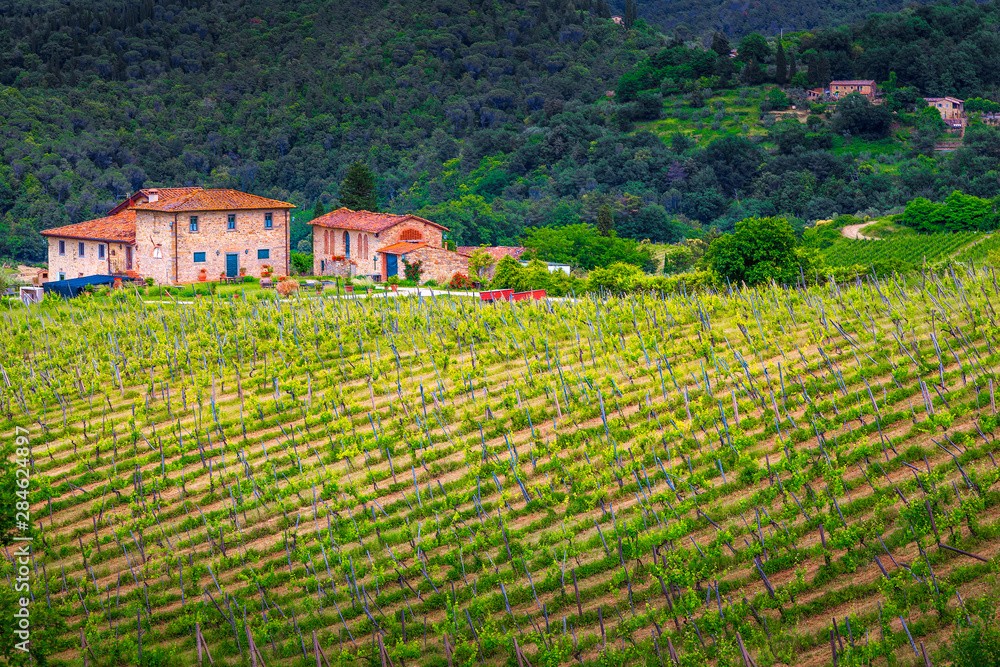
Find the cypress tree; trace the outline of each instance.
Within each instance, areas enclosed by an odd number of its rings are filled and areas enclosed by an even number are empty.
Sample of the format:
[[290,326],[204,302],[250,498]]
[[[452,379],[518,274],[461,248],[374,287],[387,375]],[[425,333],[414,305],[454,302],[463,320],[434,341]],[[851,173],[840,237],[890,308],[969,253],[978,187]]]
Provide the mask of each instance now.
[[775,62],[776,66],[775,81],[779,86],[783,86],[786,82],[787,71],[786,67],[786,55],[781,41],[779,40],[777,47]]
[[598,232],[603,236],[609,236],[614,227],[613,213],[609,204],[603,204],[598,211],[596,225]]
[[325,210],[323,206],[321,200],[317,199],[315,206],[313,210],[313,220],[325,214]]
[[367,166],[360,162],[355,162],[350,167],[340,186],[339,195],[340,205],[353,210],[365,210],[377,213],[378,207],[375,176]]
[[713,37],[711,44],[711,49],[719,55],[717,56],[729,58],[731,52],[731,46],[726,36],[721,33],[716,32]]
[[789,60],[787,80],[790,81],[794,78],[797,73],[797,66],[794,51],[788,51],[788,62]]
[[624,22],[626,29],[632,29],[636,20],[636,7],[635,0],[626,0]]

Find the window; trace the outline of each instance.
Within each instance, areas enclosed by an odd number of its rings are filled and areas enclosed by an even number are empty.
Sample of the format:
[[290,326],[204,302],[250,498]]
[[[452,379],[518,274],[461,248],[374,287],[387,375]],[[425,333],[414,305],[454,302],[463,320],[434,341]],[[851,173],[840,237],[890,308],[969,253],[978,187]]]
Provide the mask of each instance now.
[[258,249],[257,253],[257,257],[259,260],[264,259],[269,259],[269,249]]
[[402,241],[422,241],[423,239],[422,233],[416,229],[406,229],[401,232],[400,239]]
[[78,245],[78,256],[83,257],[85,253],[85,245],[83,242],[79,242]]
[[349,234],[346,230],[343,235],[344,245],[345,250],[344,251],[344,257],[348,259],[351,257],[350,250],[350,238]]
[[236,214],[228,214],[227,219],[227,230],[236,230]]
[[269,212],[265,214],[265,221],[264,225],[267,230],[273,228],[273,214]]
[[198,232],[198,216],[190,216],[189,229],[192,232]]
[[66,275],[64,272],[60,271],[58,274],[58,280],[60,280],[61,281],[66,279]]
[[65,255],[65,241],[61,240],[59,242],[59,255]]
[[196,252],[192,254],[194,263],[204,263],[206,260],[206,252]]
[[98,258],[100,259],[104,259],[105,257],[105,245],[103,244],[98,244]]
[[154,258],[162,258],[162,252],[161,248],[157,246],[158,247],[154,247],[152,254],[153,259]]

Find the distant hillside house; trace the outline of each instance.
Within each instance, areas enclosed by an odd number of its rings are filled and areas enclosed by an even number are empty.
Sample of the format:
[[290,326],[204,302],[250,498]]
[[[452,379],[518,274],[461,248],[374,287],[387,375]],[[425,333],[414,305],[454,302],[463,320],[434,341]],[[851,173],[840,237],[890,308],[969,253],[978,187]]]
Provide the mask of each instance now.
[[222,273],[235,278],[243,268],[249,275],[259,275],[262,265],[270,265],[279,273],[288,274],[289,214],[292,204],[228,189],[193,188],[142,189],[112,209],[107,217],[42,231],[48,239],[49,272],[53,279],[75,278],[80,276],[125,274],[154,280],[160,284],[196,282],[203,272],[209,280],[218,279]]
[[345,277],[368,276],[381,282],[393,276],[405,277],[405,262],[411,263],[422,262],[421,281],[447,282],[457,273],[468,274],[468,255],[445,249],[445,235],[448,229],[436,223],[414,215],[398,215],[340,208],[317,218],[308,223],[313,226],[313,274]]
[[873,80],[842,80],[840,81],[831,81],[829,88],[829,95],[835,98],[840,98],[852,93],[857,93],[870,99],[875,98],[877,93],[877,83]]
[[944,121],[959,121],[965,117],[964,104],[962,100],[952,97],[930,97],[924,99],[930,107],[936,108]]

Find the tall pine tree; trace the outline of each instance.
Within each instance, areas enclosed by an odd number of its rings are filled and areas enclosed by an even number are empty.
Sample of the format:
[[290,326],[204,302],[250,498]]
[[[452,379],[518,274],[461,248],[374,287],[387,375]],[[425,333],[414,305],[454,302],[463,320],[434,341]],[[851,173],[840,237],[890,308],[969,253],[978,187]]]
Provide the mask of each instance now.
[[365,210],[377,213],[378,207],[375,176],[367,166],[360,162],[355,162],[350,166],[346,175],[340,186],[339,193],[339,199],[340,205],[353,210]]
[[787,72],[786,55],[781,41],[778,40],[775,62],[776,67],[775,80],[779,86],[783,86],[786,82],[787,78]]
[[787,79],[790,83],[793,80],[797,73],[797,66],[794,51],[788,51],[788,58],[789,62]]

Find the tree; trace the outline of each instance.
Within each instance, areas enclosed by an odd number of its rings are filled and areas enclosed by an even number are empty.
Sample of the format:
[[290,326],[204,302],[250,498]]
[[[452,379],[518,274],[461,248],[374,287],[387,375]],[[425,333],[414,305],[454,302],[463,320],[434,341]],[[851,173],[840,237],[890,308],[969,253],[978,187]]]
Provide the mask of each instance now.
[[614,229],[614,222],[612,208],[607,204],[603,204],[598,211],[596,223],[598,232],[603,236],[609,236]]
[[630,30],[633,28],[637,17],[637,13],[635,0],[626,0],[624,19],[625,27]]
[[354,162],[349,168],[347,173],[340,186],[339,195],[340,205],[353,210],[364,210],[378,212],[378,207],[375,176],[368,166],[360,162]]
[[716,32],[713,36],[710,48],[720,57],[729,58],[732,48],[726,36],[721,33]]
[[323,206],[321,201],[317,199],[317,200],[312,213],[313,219],[320,217],[325,214],[325,210]]
[[788,57],[788,65],[787,80],[792,81],[795,77],[798,72],[796,60],[794,51],[789,51],[787,55]]
[[874,105],[865,97],[856,93],[852,93],[839,100],[833,122],[833,129],[839,133],[845,133],[851,136],[859,136],[869,140],[879,139],[887,136],[891,128],[892,114],[884,105]]
[[783,86],[787,79],[787,72],[786,55],[781,41],[779,39],[777,46],[775,61],[776,70],[775,75],[775,81],[779,86]]
[[789,222],[784,218],[768,217],[764,218],[752,217],[737,222],[735,233],[723,235],[713,242],[705,256],[708,267],[722,278],[734,283],[743,282],[754,284],[774,280],[781,284],[795,283],[803,259],[797,251],[795,235]]
[[765,38],[761,34],[751,33],[742,39],[739,45],[737,57],[740,61],[745,62],[755,61],[758,63],[765,63],[771,58],[771,50]]
[[481,248],[474,251],[468,262],[469,272],[470,276],[481,278],[487,270],[496,263],[492,255],[484,249]]

